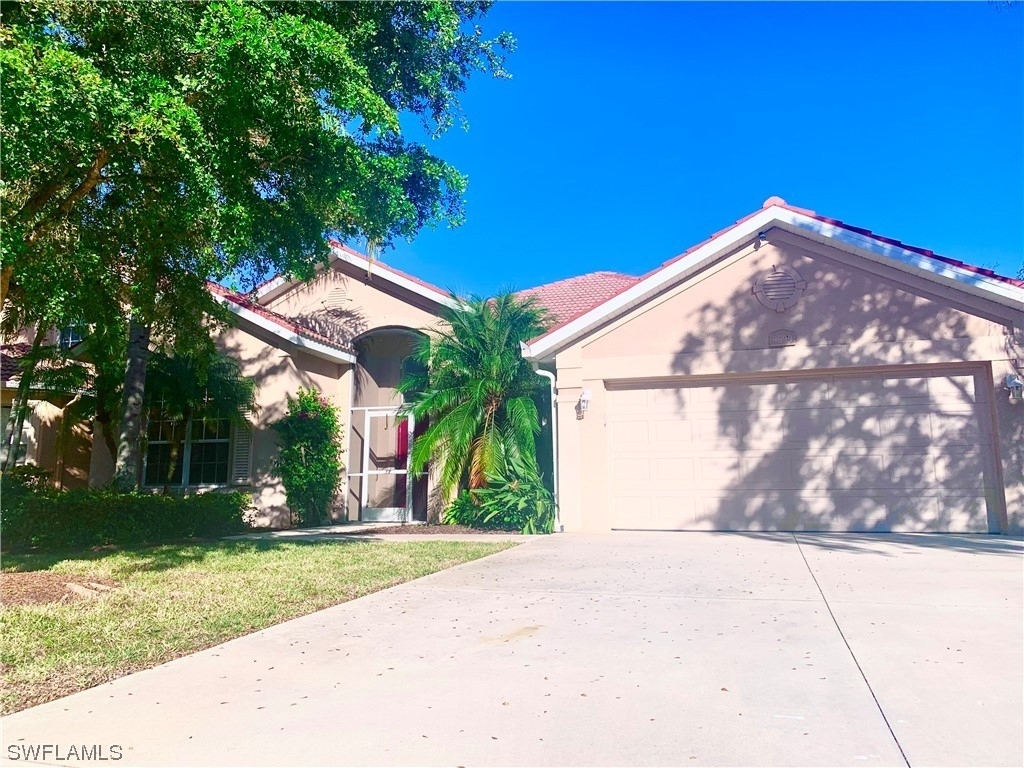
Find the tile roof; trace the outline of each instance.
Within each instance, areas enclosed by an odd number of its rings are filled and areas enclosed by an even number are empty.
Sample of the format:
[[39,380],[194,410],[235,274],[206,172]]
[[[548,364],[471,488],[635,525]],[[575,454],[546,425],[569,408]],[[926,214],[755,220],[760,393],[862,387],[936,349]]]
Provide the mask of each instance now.
[[837,226],[887,244],[928,257],[973,273],[981,275],[987,278],[1019,287],[1024,288],[1024,280],[1002,275],[990,269],[980,267],[955,259],[937,254],[930,250],[907,244],[899,240],[877,234],[868,229],[851,225],[839,220],[823,216],[811,210],[795,207],[778,198],[774,198],[769,200],[775,205],[797,213],[801,213],[828,224]]
[[[583,309],[572,314],[554,313],[558,315],[556,324],[545,333],[531,340],[531,344],[542,339],[586,312],[610,300],[636,283],[648,278],[733,230],[759,214],[762,210],[775,206],[813,218],[824,223],[839,227],[896,247],[901,248],[982,276],[1020,288],[1024,288],[1024,280],[999,274],[989,269],[979,267],[954,259],[939,255],[930,250],[910,245],[895,239],[879,235],[866,228],[856,227],[839,220],[823,216],[811,210],[790,205],[779,197],[772,197],[764,202],[762,208],[737,220],[731,225],[714,233],[707,238],[668,260],[640,277],[633,277],[612,272],[596,273],[566,280],[521,292],[525,294],[549,289],[598,275],[614,275],[623,279],[618,288],[607,292],[604,296]],[[561,291],[553,291],[555,306],[560,306]],[[567,287],[563,293],[569,293],[572,289]],[[571,299],[565,298],[568,304]]]
[[268,309],[243,295],[239,294],[213,282],[208,282],[208,287],[211,292],[272,322],[284,329],[315,342],[349,353],[356,354],[354,350],[349,345],[341,343],[312,329],[295,319],[290,318]]
[[449,296],[450,292],[410,274],[397,269],[377,259],[371,259],[366,255],[359,252],[335,240],[329,240],[330,245],[349,254],[368,261],[372,261],[373,268],[381,268],[386,271],[411,281],[428,290],[438,293],[445,297]]
[[[1019,287],[1024,287],[1024,280],[1014,278],[999,274],[989,269],[978,267],[962,261],[939,255],[930,250],[910,245],[899,240],[880,235],[868,229],[851,225],[839,220],[821,215],[812,210],[791,205],[778,197],[770,197],[763,205],[761,210],[775,206],[813,218],[823,223],[836,226],[886,244],[922,255],[985,277]],[[734,229],[760,213],[758,210],[738,220],[731,225],[713,234],[706,239],[660,265],[643,276],[647,277],[659,271],[663,268],[681,259],[710,242]]]
[[5,344],[0,352],[0,380],[6,382],[20,378],[20,361],[31,349],[31,344],[27,343],[15,343],[11,344]]
[[581,315],[639,281],[639,277],[610,271],[599,271],[566,279],[519,291],[516,295],[520,297],[533,296],[538,304],[548,310],[557,324],[563,324]]

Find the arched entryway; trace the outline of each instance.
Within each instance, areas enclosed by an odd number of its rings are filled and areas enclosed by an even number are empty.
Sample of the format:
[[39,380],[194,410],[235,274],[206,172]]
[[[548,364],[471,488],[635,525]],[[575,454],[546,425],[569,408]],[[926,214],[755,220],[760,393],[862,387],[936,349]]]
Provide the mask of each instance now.
[[427,477],[413,478],[408,471],[409,450],[414,437],[422,431],[422,426],[398,416],[404,400],[396,387],[412,362],[409,358],[424,334],[410,328],[392,327],[375,329],[359,336],[353,343],[357,354],[350,431],[347,504],[350,518],[368,522],[379,521],[409,522],[427,520]]

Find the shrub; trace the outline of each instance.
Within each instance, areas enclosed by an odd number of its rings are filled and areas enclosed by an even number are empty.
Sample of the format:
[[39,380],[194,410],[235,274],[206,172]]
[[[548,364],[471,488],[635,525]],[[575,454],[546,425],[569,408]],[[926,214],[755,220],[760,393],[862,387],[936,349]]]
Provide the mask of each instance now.
[[300,525],[319,525],[327,520],[330,507],[340,487],[343,468],[341,461],[341,437],[340,420],[336,408],[326,399],[313,390],[300,388],[295,399],[289,398],[287,414],[272,425],[279,436],[280,453],[275,465],[284,485],[288,504]]
[[521,462],[516,462],[503,474],[492,473],[488,475],[489,485],[484,488],[462,492],[446,510],[444,520],[448,524],[459,524],[474,527],[519,531],[526,534],[553,533],[555,505],[552,494],[544,485],[541,475],[533,468]]
[[9,478],[4,478],[0,483],[2,506],[0,513],[0,534],[5,551],[58,551],[84,549],[95,546],[148,544],[192,538],[212,538],[245,531],[248,527],[243,518],[252,506],[251,495],[240,492],[225,493],[211,492],[184,497],[146,493],[119,493],[110,489],[33,490]]
[[474,502],[473,498],[468,490],[463,490],[456,499],[452,501],[445,511],[443,518],[443,523],[454,525],[461,525],[469,527],[481,527],[481,510],[479,504]]
[[43,490],[48,487],[51,475],[50,471],[33,464],[25,464],[23,465],[16,465],[8,470],[8,476],[18,484],[32,490]]

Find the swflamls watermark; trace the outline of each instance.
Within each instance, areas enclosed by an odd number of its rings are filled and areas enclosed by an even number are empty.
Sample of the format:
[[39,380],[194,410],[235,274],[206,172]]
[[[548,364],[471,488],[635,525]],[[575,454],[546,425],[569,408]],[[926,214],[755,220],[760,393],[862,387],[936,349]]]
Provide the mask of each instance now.
[[73,744],[69,745],[51,744],[10,744],[7,748],[6,758],[11,761],[27,761],[38,762],[93,761],[100,762],[121,760],[124,752],[122,745],[86,744]]

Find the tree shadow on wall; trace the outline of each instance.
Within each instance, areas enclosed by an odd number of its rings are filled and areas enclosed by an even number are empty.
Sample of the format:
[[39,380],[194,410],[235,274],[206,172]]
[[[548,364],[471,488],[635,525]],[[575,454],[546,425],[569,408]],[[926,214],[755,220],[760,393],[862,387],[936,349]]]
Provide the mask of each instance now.
[[[938,375],[912,363],[926,358],[955,360],[958,341],[970,336],[969,318],[947,300],[912,293],[849,264],[835,264],[828,260],[789,259],[775,250],[761,259],[769,270],[773,261],[793,264],[808,285],[794,306],[780,313],[761,305],[746,278],[730,294],[705,302],[681,320],[689,331],[681,338],[671,368],[683,377],[715,370],[738,374],[735,381],[709,387],[697,378],[673,390],[678,415],[691,424],[690,455],[681,451],[676,475],[693,489],[690,526],[720,530],[845,530],[867,532],[927,530],[928,525],[970,531],[1000,530],[1003,521],[988,514],[1001,506],[1001,491],[987,444],[993,439],[987,407],[992,395],[990,372],[983,365],[950,364]],[[865,369],[851,376],[834,366]],[[765,370],[787,371],[777,375],[746,375]]]

